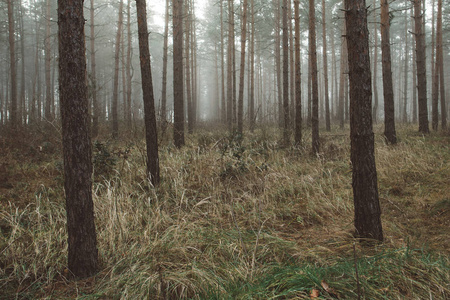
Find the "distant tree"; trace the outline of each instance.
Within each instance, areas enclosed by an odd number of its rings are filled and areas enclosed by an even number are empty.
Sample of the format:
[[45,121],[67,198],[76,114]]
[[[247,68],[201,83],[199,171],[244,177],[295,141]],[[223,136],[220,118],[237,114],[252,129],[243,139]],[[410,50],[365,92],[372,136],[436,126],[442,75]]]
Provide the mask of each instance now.
[[397,142],[395,126],[394,97],[391,64],[390,35],[390,29],[389,6],[388,0],[381,0],[381,30],[382,62],[383,84],[384,108],[385,117],[384,120],[385,125],[384,134],[386,141],[391,144],[395,144]]
[[235,95],[233,91],[233,64],[232,66],[233,60],[233,51],[234,37],[233,16],[234,14],[233,9],[233,5],[232,0],[228,0],[228,36],[227,59],[227,121],[228,129],[232,132],[233,122],[234,119],[233,114],[234,110],[233,109],[234,97]]
[[185,143],[184,132],[184,99],[183,93],[184,89],[183,78],[183,22],[183,0],[173,0],[173,14],[172,12],[173,20],[173,75],[174,105],[174,133],[173,137],[175,146],[178,148],[182,147]]
[[[439,86],[441,110],[441,119],[442,131],[447,129],[446,103],[445,96],[444,71],[443,48],[442,18],[442,0],[438,0],[437,28],[436,31],[436,64],[435,71],[437,76],[436,81],[439,80]],[[438,103],[435,104],[438,106]],[[433,105],[434,108],[434,102]],[[437,106],[436,109],[437,112]]]
[[64,184],[66,199],[68,242],[68,268],[76,277],[87,277],[96,273],[98,269],[98,256],[92,194],[92,184],[91,177],[92,173],[91,148],[89,128],[88,99],[87,95],[86,66],[83,6],[83,1],[72,1],[58,0],[59,74],[60,105],[62,126],[63,155],[64,159]]
[[288,0],[283,0],[282,9],[282,38],[283,60],[283,107],[282,105],[283,113],[283,142],[286,147],[289,143],[289,109],[289,42],[288,13]]
[[52,54],[51,43],[51,29],[50,25],[51,21],[51,0],[46,0],[46,14],[45,29],[46,27],[45,34],[44,44],[45,62],[45,81],[46,91],[44,112],[44,116],[47,121],[52,121],[53,119],[52,113],[51,109],[53,101],[52,95],[51,72],[51,58]]
[[309,0],[309,49],[311,61],[311,72],[312,94],[312,113],[311,117],[312,139],[312,152],[316,155],[319,151],[319,116],[318,109],[319,111],[318,88],[318,82],[317,75],[318,77],[317,62],[316,40],[315,19],[315,9],[314,0]]
[[429,133],[428,115],[427,98],[426,64],[425,57],[425,37],[423,31],[423,16],[421,8],[421,0],[414,0],[414,12],[415,28],[416,54],[417,76],[418,105],[419,121],[419,132],[426,134]]
[[165,9],[165,17],[164,34],[163,55],[163,59],[162,82],[162,93],[161,98],[160,117],[163,127],[165,128],[166,119],[166,115],[167,91],[167,73],[168,51],[168,37],[169,15],[169,4],[170,0],[166,0]]
[[120,0],[119,6],[118,25],[117,29],[115,45],[114,64],[113,92],[112,107],[111,106],[112,125],[112,134],[113,138],[118,138],[118,126],[119,128],[118,119],[118,104],[119,90],[118,92],[119,84],[119,66],[120,44],[122,31],[123,17],[123,0]]
[[14,9],[13,0],[8,0],[7,6],[8,12],[8,21],[9,41],[10,63],[10,75],[11,89],[10,112],[10,121],[12,126],[15,127],[19,125],[19,120],[17,102],[17,73],[15,53],[15,38],[14,15]]
[[327,44],[326,21],[326,11],[325,0],[322,0],[322,27],[323,55],[323,61],[324,75],[325,109],[325,115],[326,129],[327,131],[331,131],[330,109],[328,85],[328,73],[327,50]]
[[352,174],[352,181],[355,211],[355,225],[357,237],[366,238],[382,241],[383,237],[382,226],[380,217],[381,212],[378,195],[377,176],[374,153],[374,136],[372,128],[371,78],[366,5],[365,0],[345,0],[346,22],[348,50],[350,93],[350,126]]
[[191,17],[190,4],[190,0],[185,1],[185,10],[184,14],[185,18],[185,51],[185,80],[187,104],[188,129],[188,133],[193,133],[194,125],[194,106],[192,97],[191,72],[191,58],[190,53],[191,47],[190,49],[191,37]]
[[299,0],[294,0],[294,7],[295,29],[295,118],[295,132],[294,136],[296,145],[300,145],[302,138],[302,122],[301,89],[301,73],[300,50],[300,27],[299,4]]
[[250,53],[250,86],[249,109],[249,115],[250,131],[253,132],[255,125],[255,68],[255,9],[254,0],[251,0],[251,30]]
[[146,133],[147,159],[147,174],[150,181],[153,185],[157,185],[160,180],[160,174],[158,152],[158,148],[156,120],[154,101],[153,86],[151,70],[150,52],[149,50],[147,20],[146,5],[145,0],[136,0],[136,4],[138,24],[138,29],[139,47],[142,85],[144,109],[144,114]]
[[[373,92],[374,102],[372,110],[373,122],[376,124],[378,120],[378,105],[379,107],[378,100],[378,43],[377,18],[378,14],[377,13],[373,13],[374,40],[374,44],[373,73]],[[373,5],[374,8],[377,0],[374,0]]]
[[126,96],[125,107],[125,119],[127,127],[130,130],[132,126],[132,107],[131,109],[132,103],[132,68],[131,64],[132,60],[131,54],[132,46],[131,20],[131,1],[128,1],[127,6],[127,42],[126,63],[125,67],[126,75],[126,90],[124,90],[124,95]]
[[99,129],[99,115],[100,111],[99,104],[97,98],[97,89],[96,70],[96,66],[95,43],[95,17],[94,0],[90,0],[90,57],[91,66],[90,79],[92,87],[92,104],[93,108],[92,113],[92,136],[97,137]]
[[245,54],[246,40],[246,36],[247,28],[246,30],[247,18],[247,0],[244,0],[242,9],[243,13],[242,14],[241,37],[241,50],[240,73],[239,90],[238,105],[238,109],[237,130],[239,134],[243,134],[243,106],[244,85],[245,63]]
[[227,122],[227,103],[225,89],[225,78],[224,74],[225,70],[224,57],[224,43],[225,39],[224,34],[223,13],[223,0],[220,0],[220,35],[221,41],[220,45],[221,67],[221,119],[224,124],[228,123]]

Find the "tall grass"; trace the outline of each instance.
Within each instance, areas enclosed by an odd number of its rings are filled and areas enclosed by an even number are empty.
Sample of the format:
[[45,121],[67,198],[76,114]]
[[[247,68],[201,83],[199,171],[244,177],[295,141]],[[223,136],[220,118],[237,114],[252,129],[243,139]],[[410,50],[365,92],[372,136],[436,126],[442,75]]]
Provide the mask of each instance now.
[[[275,137],[280,135],[275,129],[264,128],[252,134],[248,133],[244,139],[218,131],[201,131],[189,137],[186,147],[178,151],[167,141],[161,145],[160,157],[162,181],[160,186],[153,188],[145,178],[144,142],[138,139],[129,143],[108,146],[115,159],[111,167],[97,173],[93,190],[98,242],[102,269],[97,276],[78,282],[71,280],[66,265],[66,233],[63,191],[60,182],[52,188],[43,185],[37,188],[33,199],[27,199],[27,206],[19,208],[10,200],[2,198],[0,253],[0,288],[5,298],[23,298],[150,299],[228,299],[309,298],[312,289],[319,289],[323,298],[355,299],[357,295],[356,282],[361,284],[361,296],[370,299],[444,299],[450,297],[448,243],[449,200],[445,190],[450,182],[448,137],[436,135],[425,137],[411,134],[409,127],[401,131],[399,145],[390,147],[377,138],[376,155],[386,243],[368,249],[353,240],[353,211],[348,137],[341,132],[323,136],[321,154],[312,158],[307,146],[298,148],[280,148]],[[333,290],[328,293],[321,285],[323,279]],[[49,174],[58,173],[56,161],[50,168],[55,168]],[[121,155],[126,147],[129,153]]]

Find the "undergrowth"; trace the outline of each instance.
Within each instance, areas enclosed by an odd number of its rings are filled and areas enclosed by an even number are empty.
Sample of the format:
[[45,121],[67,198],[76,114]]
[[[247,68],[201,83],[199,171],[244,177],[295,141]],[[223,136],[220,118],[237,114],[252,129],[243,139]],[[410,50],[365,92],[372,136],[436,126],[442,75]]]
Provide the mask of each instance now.
[[200,130],[188,138],[186,147],[176,150],[167,138],[160,146],[161,185],[154,189],[145,178],[145,143],[137,138],[123,142],[96,142],[94,152],[94,178],[93,193],[101,271],[95,277],[73,282],[66,267],[67,253],[64,200],[60,159],[52,153],[34,163],[10,164],[8,171],[15,180],[9,180],[13,187],[1,188],[0,235],[0,290],[4,291],[0,298],[161,299],[309,299],[315,289],[323,299],[355,299],[358,295],[367,299],[445,299],[450,297],[449,238],[450,202],[447,189],[450,183],[448,136],[436,134],[424,137],[407,127],[400,130],[398,146],[385,145],[381,136],[377,136],[376,156],[383,224],[386,242],[374,247],[367,247],[353,239],[353,211],[348,136],[339,130],[322,136],[322,152],[314,158],[309,154],[307,140],[302,148],[282,148],[277,142],[278,133],[275,129],[265,128],[240,136],[212,130]]

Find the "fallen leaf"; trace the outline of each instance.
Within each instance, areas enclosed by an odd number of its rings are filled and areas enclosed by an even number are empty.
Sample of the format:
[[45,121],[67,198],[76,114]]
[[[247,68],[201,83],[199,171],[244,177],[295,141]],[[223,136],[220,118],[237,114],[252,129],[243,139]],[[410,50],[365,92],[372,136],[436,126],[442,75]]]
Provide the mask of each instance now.
[[321,285],[326,292],[330,292],[331,289],[330,288],[328,284],[323,280],[321,281]]
[[313,289],[310,294],[310,298],[312,299],[320,297],[319,296],[319,290],[315,289]]

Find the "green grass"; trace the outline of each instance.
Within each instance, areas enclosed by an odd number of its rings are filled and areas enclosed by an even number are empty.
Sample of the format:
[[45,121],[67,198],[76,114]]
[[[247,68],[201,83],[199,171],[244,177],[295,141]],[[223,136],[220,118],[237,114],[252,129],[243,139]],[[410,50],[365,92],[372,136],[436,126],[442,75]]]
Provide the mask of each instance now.
[[[449,273],[449,209],[450,163],[449,136],[437,133],[426,136],[418,135],[412,127],[399,128],[399,143],[394,146],[385,145],[380,134],[376,135],[376,155],[385,242],[374,247],[365,247],[353,239],[353,212],[348,134],[338,130],[322,135],[322,152],[316,157],[310,156],[308,139],[301,148],[281,148],[278,143],[279,131],[266,127],[244,135],[243,141],[220,130],[199,130],[188,138],[186,147],[178,150],[173,147],[168,136],[163,137],[160,145],[161,185],[154,189],[145,178],[145,145],[142,139],[137,138],[116,142],[103,143],[104,149],[96,152],[93,193],[101,269],[97,276],[79,281],[71,281],[66,266],[67,252],[62,172],[58,148],[50,153],[34,153],[32,159],[26,160],[8,147],[3,158],[7,165],[11,186],[0,189],[0,290],[5,291],[0,298],[105,299],[271,299],[309,299],[312,290],[317,289],[323,299],[355,299],[358,294],[356,282],[360,281],[362,297],[368,299],[442,299],[450,298]],[[322,280],[333,290],[329,294],[321,285]],[[360,275],[356,277],[355,258]]]

